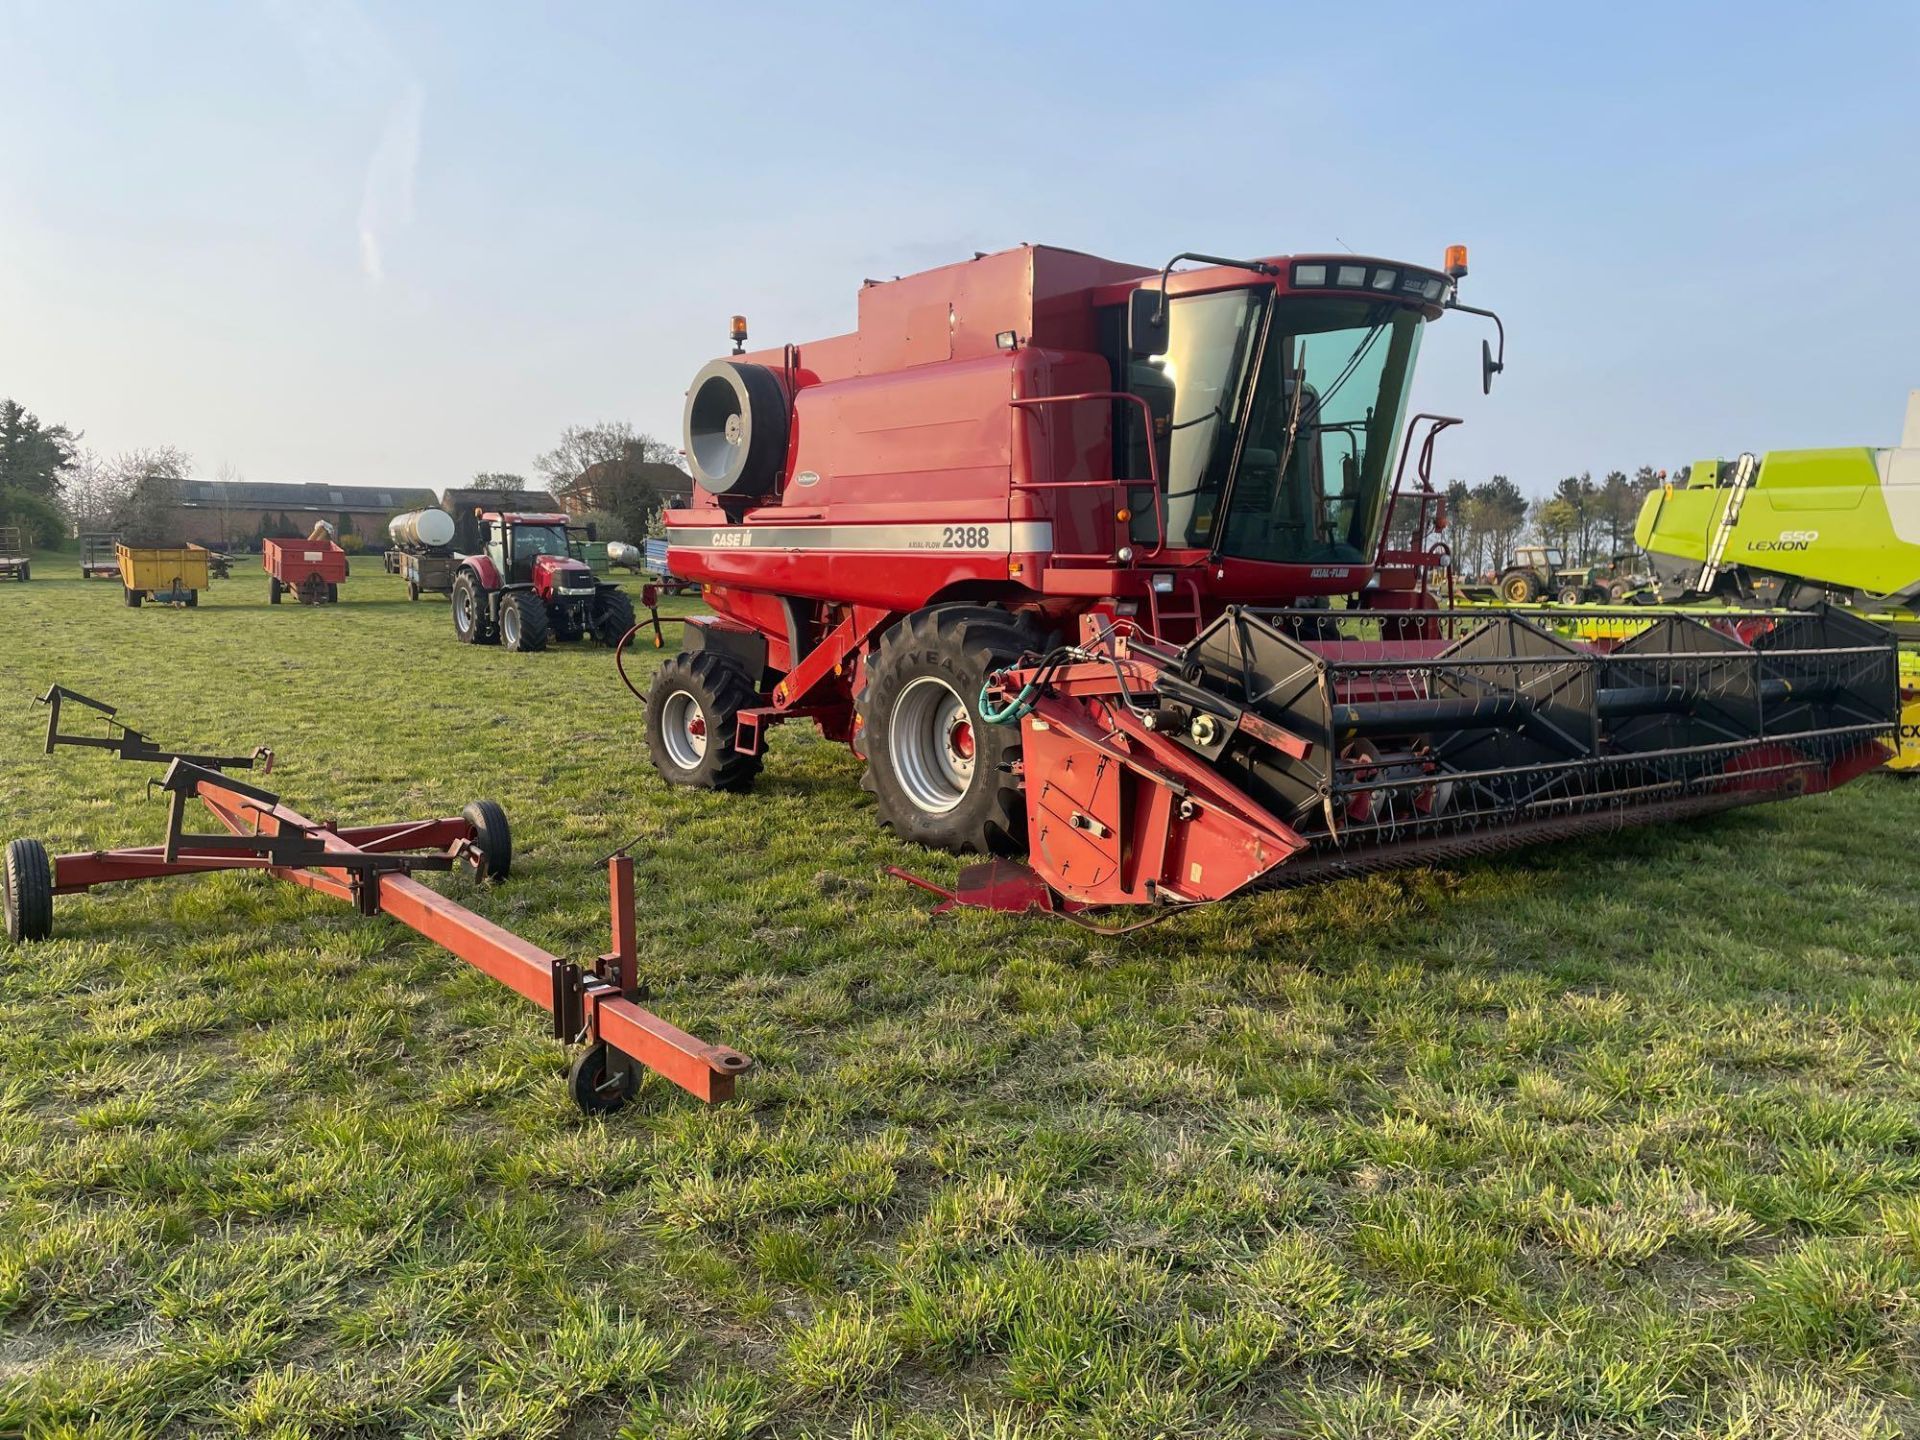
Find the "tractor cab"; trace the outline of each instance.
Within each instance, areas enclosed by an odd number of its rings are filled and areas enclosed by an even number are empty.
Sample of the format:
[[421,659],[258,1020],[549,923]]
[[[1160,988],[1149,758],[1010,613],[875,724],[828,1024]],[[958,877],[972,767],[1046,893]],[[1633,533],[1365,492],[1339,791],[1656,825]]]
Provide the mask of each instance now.
[[571,554],[567,517],[560,514],[487,513],[481,517],[486,533],[485,551],[506,585],[531,585],[540,595],[578,590],[584,593],[596,588],[592,569]]

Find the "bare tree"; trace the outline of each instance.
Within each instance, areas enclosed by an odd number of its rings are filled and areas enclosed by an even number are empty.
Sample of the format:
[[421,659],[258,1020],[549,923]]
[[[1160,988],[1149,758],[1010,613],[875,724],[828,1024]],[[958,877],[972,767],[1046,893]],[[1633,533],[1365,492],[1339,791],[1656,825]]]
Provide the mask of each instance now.
[[635,466],[642,464],[679,464],[678,448],[636,430],[626,421],[602,422],[567,427],[558,445],[535,459],[535,468],[557,493],[591,467],[608,461]]
[[506,491],[524,491],[526,487],[525,477],[516,473],[506,472],[477,472],[471,482],[471,487],[476,489]]
[[184,483],[192,473],[192,458],[174,446],[163,446],[124,452],[111,462],[118,497],[111,514],[111,526],[131,543],[157,544],[175,540],[176,513]]

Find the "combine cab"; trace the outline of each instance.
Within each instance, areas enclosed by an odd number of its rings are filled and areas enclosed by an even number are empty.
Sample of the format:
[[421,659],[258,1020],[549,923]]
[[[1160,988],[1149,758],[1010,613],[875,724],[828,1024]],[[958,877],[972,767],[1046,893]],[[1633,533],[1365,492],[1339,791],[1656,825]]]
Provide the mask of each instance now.
[[[714,616],[692,619],[645,697],[651,759],[672,783],[740,791],[753,783],[771,725],[805,717],[863,757],[880,819],[906,839],[959,852],[1008,857],[970,870],[951,899],[1015,909],[1198,903],[1250,888],[1497,849],[1822,790],[1882,763],[1896,718],[1893,641],[1875,627],[1829,612],[1739,635],[1676,618],[1604,654],[1512,617],[1443,611],[1424,584],[1433,556],[1388,549],[1385,522],[1399,486],[1405,401],[1423,328],[1461,305],[1462,249],[1440,270],[1345,254],[1235,260],[1187,255],[1155,271],[1031,246],[863,289],[857,334],[749,354],[736,316],[734,353],[703,368],[687,393],[686,449],[700,493],[666,516],[672,572],[701,582]],[[1485,383],[1502,364],[1483,346]]]
[[460,558],[452,581],[451,606],[456,637],[464,644],[489,644],[497,641],[510,650],[522,652],[544,650],[551,639],[576,640],[588,635],[612,648],[633,626],[635,614],[631,599],[615,584],[600,582],[589,567],[570,553],[567,516],[556,513],[482,512],[483,553]]

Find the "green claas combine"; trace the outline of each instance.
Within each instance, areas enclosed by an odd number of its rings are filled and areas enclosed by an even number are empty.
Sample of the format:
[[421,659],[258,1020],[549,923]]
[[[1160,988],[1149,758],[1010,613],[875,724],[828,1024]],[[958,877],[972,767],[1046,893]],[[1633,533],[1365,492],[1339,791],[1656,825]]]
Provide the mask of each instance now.
[[1911,609],[1920,598],[1920,390],[1910,394],[1901,445],[1893,449],[1853,447],[1742,455],[1733,461],[1708,460],[1692,465],[1683,485],[1668,485],[1648,496],[1637,521],[1634,539],[1649,556],[1659,600],[1666,602],[1713,598],[1744,604],[1802,608],[1825,601],[1874,612]]

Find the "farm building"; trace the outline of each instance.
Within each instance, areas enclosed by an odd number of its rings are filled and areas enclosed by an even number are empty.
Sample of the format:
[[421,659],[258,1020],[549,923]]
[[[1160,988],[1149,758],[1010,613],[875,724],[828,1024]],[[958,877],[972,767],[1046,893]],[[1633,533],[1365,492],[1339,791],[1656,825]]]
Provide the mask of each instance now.
[[196,480],[182,482],[166,528],[170,538],[226,550],[255,548],[262,537],[308,533],[318,520],[333,524],[342,539],[356,535],[369,550],[385,546],[387,521],[395,514],[437,503],[434,492],[424,488],[383,488],[331,485],[324,483],[229,482]]

